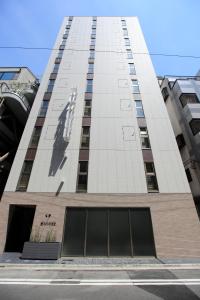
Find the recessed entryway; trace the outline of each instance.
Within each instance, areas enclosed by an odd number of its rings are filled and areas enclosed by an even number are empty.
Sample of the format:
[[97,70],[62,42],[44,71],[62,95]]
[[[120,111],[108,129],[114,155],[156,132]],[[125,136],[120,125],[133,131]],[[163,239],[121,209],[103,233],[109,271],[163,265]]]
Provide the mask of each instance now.
[[9,211],[9,215],[7,231],[7,237],[6,241],[5,252],[22,252],[24,244],[24,242],[28,241],[30,237],[31,230],[35,212],[35,206],[12,205],[10,205],[10,206]]
[[62,256],[143,256],[155,256],[155,250],[153,232],[150,212],[150,208],[67,208],[66,210],[64,234],[63,239]]

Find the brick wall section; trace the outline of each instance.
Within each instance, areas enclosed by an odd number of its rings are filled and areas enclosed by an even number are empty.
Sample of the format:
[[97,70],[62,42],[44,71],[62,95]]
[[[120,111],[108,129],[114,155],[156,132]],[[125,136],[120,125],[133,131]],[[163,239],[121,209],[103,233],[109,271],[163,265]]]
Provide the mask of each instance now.
[[0,205],[0,252],[4,251],[7,227],[9,204],[33,205],[37,205],[33,226],[38,225],[43,221],[45,214],[51,214],[51,221],[56,221],[56,231],[57,241],[62,241],[65,210],[65,206],[92,207],[150,207],[156,248],[157,257],[161,258],[183,258],[196,257],[200,258],[200,224],[191,194],[84,194],[62,193],[57,197],[52,193],[36,193],[6,192],[3,196]]

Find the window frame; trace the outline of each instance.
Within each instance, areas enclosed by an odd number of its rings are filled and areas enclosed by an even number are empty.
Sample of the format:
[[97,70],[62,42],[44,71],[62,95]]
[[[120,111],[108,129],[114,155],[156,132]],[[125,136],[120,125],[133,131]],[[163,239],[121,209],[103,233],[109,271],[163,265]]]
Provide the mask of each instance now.
[[133,63],[128,63],[129,67],[129,74],[132,75],[136,75],[135,64]]
[[[80,149],[89,149],[90,143],[90,126],[82,126],[81,138]],[[88,132],[83,132],[87,130],[88,130]]]
[[[141,146],[142,150],[151,149],[151,146],[148,132],[147,127],[143,126],[144,127],[139,127],[140,135]],[[149,141],[147,143],[149,147],[146,147],[146,145],[143,146],[143,142],[142,139],[145,139]],[[142,129],[146,129],[145,130],[144,132],[146,132],[142,134]]]
[[132,93],[135,94],[140,94],[140,90],[139,83],[137,79],[131,79],[132,87]]
[[[79,192],[87,192],[88,178],[88,161],[79,161],[78,166],[77,182],[76,191]],[[81,171],[80,172],[81,167],[81,163],[83,162],[87,164],[87,168],[85,172]],[[79,180],[80,182],[80,177],[85,177],[86,181],[86,184],[85,185],[81,184],[80,184]]]
[[[26,191],[28,186],[32,170],[33,165],[33,161],[31,160],[24,160],[24,161],[21,172],[18,183],[17,182],[17,186],[16,190],[19,191]],[[29,163],[29,170],[27,171],[25,171],[26,167],[26,165],[28,165]],[[26,184],[22,184],[24,178],[26,178],[25,183]]]
[[87,79],[86,92],[87,93],[93,93],[93,79]]
[[[152,160],[152,162],[148,161],[149,162],[145,161],[144,163],[145,171],[146,180],[148,193],[152,193],[159,192],[158,182],[157,179],[154,163]],[[155,182],[152,183],[155,184],[156,188],[151,189],[148,181],[148,178],[154,178]],[[152,167],[153,171],[149,172],[147,169],[147,165],[146,167],[147,164],[152,164],[153,168]]]
[[127,59],[133,59],[133,57],[132,50],[130,49],[126,49],[127,57]]
[[[183,107],[184,107],[188,104],[193,104],[197,103],[197,104],[199,103],[200,105],[200,102],[196,94],[197,93],[182,93],[179,98],[180,102],[182,106]],[[190,96],[194,96],[195,101],[191,101],[191,102],[189,101],[185,101],[187,100],[182,98],[187,95]]]
[[199,123],[199,128],[200,126],[200,119],[196,118],[194,118],[189,122],[189,126],[192,132],[193,136],[196,136],[199,132],[200,134],[200,128],[197,132],[192,126],[192,124],[194,121],[198,121]]
[[[145,117],[142,101],[140,100],[136,100],[134,101],[135,103],[136,113],[136,117],[139,118],[145,118]],[[139,110],[142,111],[142,116],[139,112]],[[137,105],[137,104],[141,104],[142,105]]]

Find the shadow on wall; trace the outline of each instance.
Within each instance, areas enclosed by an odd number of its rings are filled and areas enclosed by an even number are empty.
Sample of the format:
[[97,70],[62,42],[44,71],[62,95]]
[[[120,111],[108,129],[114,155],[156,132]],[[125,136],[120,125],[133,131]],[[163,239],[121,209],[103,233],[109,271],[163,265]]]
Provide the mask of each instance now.
[[63,138],[63,135],[65,126],[67,110],[69,105],[69,103],[68,103],[60,115],[58,121],[59,119],[59,121],[54,138],[55,140],[53,145],[53,149],[50,166],[49,171],[49,176],[55,176],[55,175],[59,168],[61,170],[67,158],[65,155],[65,151],[68,145],[68,141],[67,143]]

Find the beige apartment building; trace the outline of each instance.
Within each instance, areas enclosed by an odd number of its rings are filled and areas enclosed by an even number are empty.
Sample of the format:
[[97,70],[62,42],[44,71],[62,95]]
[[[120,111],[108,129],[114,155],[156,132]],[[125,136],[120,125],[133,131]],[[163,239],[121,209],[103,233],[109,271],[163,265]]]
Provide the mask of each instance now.
[[0,242],[1,251],[22,252],[24,243],[31,236],[32,241],[56,241],[60,246],[59,256],[97,256],[122,257],[154,256],[159,258],[200,257],[200,230],[198,218],[185,172],[168,115],[139,23],[137,17],[65,17],[59,32],[21,140],[0,205]]
[[199,216],[200,214],[200,149],[199,147],[200,141],[200,77],[198,73],[196,76],[166,76],[160,81],[160,85],[164,100],[174,132],[187,177],[195,203]]

